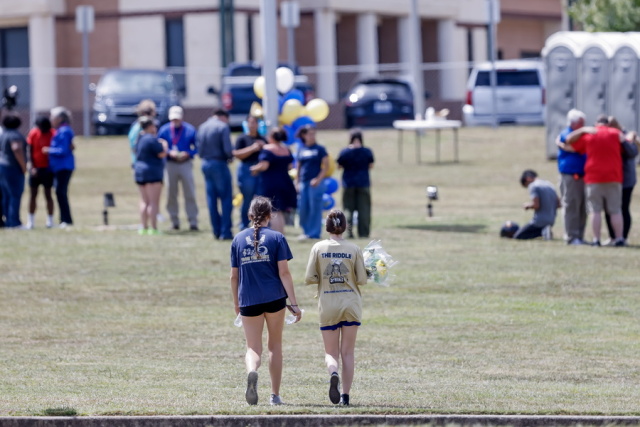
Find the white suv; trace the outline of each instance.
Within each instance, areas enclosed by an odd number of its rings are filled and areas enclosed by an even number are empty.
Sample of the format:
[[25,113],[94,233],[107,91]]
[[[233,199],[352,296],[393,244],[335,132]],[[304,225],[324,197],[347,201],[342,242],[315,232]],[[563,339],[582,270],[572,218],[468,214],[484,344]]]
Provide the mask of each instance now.
[[[540,61],[532,60],[504,60],[506,61],[495,61],[497,78],[496,93],[496,116],[498,124],[509,123],[539,125],[544,123],[545,109],[545,91],[543,65]],[[469,126],[486,125],[493,125],[492,110],[492,96],[490,82],[491,63],[484,63],[474,66],[468,80],[466,102],[463,108],[464,123]]]

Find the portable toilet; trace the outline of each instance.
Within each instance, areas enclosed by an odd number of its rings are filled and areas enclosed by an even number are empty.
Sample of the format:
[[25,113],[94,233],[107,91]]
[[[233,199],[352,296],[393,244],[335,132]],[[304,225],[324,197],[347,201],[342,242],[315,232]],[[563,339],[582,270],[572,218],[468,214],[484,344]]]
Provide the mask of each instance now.
[[586,123],[590,125],[594,125],[598,116],[602,114],[607,114],[609,110],[608,88],[609,84],[610,59],[615,51],[607,41],[608,33],[598,33],[593,35],[584,47],[584,50],[578,64],[578,75],[577,108],[584,112],[586,116]]
[[542,51],[546,73],[546,150],[547,158],[552,159],[557,157],[557,148],[555,141],[558,135],[567,126],[566,117],[568,112],[578,104],[578,62],[583,53],[585,47],[593,38],[592,33],[580,32],[556,32],[548,38]]
[[640,38],[635,39],[627,33],[608,33],[607,39],[614,50],[610,60],[608,113],[616,118],[623,128],[633,130],[638,129],[638,90],[639,72],[638,59],[640,55]]

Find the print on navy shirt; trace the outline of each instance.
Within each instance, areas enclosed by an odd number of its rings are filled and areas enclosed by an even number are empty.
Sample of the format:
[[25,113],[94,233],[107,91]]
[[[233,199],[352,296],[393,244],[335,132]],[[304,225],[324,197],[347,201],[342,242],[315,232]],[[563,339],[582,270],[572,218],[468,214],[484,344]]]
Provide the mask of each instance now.
[[248,236],[245,238],[247,245],[242,251],[241,265],[242,264],[257,262],[270,262],[270,257],[268,254],[268,248],[262,244],[265,242],[266,235],[261,235],[258,246],[258,252],[260,256],[259,259],[256,253],[254,246],[254,242],[252,238]]

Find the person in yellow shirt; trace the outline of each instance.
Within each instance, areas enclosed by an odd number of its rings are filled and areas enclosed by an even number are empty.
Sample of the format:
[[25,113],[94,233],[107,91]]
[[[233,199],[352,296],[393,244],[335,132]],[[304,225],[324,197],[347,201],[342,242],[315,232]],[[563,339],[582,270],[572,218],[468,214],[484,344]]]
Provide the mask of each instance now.
[[[368,281],[361,250],[354,244],[343,240],[343,234],[347,228],[347,222],[344,213],[338,210],[331,210],[326,219],[326,230],[330,235],[329,239],[318,242],[312,247],[305,277],[305,284],[318,284],[318,303],[320,318],[320,327],[325,349],[325,361],[330,375],[329,399],[335,404],[349,405],[349,393],[353,381],[355,365],[354,355],[357,332],[362,320],[362,304],[360,287]],[[338,372],[340,358],[342,362],[342,394],[339,389],[340,379]]]

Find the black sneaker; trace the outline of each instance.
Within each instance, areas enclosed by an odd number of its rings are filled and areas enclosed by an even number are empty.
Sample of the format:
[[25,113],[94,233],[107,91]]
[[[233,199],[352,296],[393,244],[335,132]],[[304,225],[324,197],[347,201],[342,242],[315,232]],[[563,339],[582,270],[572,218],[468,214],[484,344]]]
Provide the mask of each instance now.
[[349,406],[349,394],[342,394],[340,400],[339,404],[342,406]]
[[253,371],[248,374],[247,381],[247,387],[245,395],[247,403],[251,405],[256,405],[258,402],[257,385],[258,377],[258,373],[255,371]]
[[616,239],[615,243],[614,241],[614,246],[617,247],[622,247],[626,246],[626,242],[625,242],[624,238],[619,238],[621,239]]
[[596,247],[600,247],[601,245],[601,244],[599,240],[593,240],[592,244],[590,245]]
[[338,374],[334,372],[331,376],[330,380],[329,397],[330,401],[334,404],[338,404],[340,401],[339,382],[339,378]]
[[179,231],[180,227],[178,224],[174,224],[173,226],[172,224],[172,229],[177,231],[178,229]]
[[196,232],[200,231],[199,230],[198,226],[194,225],[191,225],[190,227],[190,231]]

